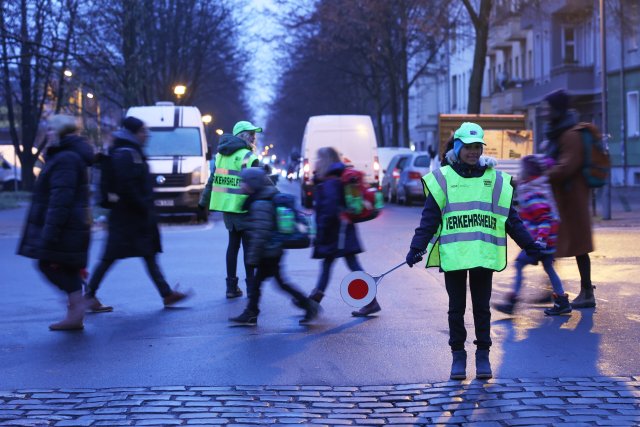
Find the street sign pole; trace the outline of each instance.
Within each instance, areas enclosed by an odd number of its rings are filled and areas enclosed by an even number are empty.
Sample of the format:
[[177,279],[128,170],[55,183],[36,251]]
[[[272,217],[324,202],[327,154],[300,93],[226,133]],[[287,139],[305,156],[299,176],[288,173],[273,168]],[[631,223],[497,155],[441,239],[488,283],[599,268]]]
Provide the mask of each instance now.
[[[600,35],[601,53],[601,79],[602,93],[601,98],[602,120],[602,126],[603,142],[608,152],[608,142],[609,136],[607,114],[607,74],[606,41],[606,31],[605,0],[599,0]],[[604,220],[611,220],[611,173],[609,173],[607,183],[603,188],[602,197],[603,211],[602,216]]]

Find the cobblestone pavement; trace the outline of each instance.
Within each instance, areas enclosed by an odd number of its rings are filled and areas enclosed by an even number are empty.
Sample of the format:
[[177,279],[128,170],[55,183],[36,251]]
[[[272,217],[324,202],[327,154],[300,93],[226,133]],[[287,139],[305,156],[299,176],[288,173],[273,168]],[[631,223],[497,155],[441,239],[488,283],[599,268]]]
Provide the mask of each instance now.
[[237,426],[246,425],[373,425],[422,425],[525,426],[640,426],[640,376],[539,379],[507,379],[452,381],[439,383],[352,387],[348,386],[246,386],[211,387],[179,386],[91,389],[29,389],[0,392],[0,426],[128,426],[219,425]]

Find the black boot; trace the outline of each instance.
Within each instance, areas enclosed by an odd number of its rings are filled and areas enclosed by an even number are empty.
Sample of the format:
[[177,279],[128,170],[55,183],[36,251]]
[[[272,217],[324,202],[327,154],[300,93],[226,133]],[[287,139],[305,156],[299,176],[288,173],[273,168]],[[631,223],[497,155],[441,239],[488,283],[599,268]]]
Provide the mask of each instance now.
[[545,315],[558,315],[567,314],[571,313],[572,309],[571,305],[568,300],[568,295],[565,293],[564,295],[560,295],[554,294],[554,303],[553,307],[544,310]]
[[318,315],[320,311],[320,305],[315,301],[308,297],[305,301],[300,301],[300,305],[304,307],[305,311],[305,316],[298,322],[301,324],[306,324],[310,322],[315,319]]
[[492,378],[492,373],[491,366],[489,358],[489,349],[476,349],[476,379],[488,379]]
[[374,298],[371,302],[358,310],[351,313],[353,317],[367,317],[371,315],[380,311],[381,311],[381,308],[377,301],[378,300]]
[[239,297],[243,295],[243,294],[242,290],[238,287],[238,277],[234,277],[232,278],[227,278],[226,281],[226,298],[229,299]]
[[460,350],[456,351],[452,351],[452,357],[453,357],[450,376],[450,379],[455,380],[462,380],[466,379],[466,370],[467,354],[465,350]]
[[244,326],[257,326],[257,319],[259,312],[248,309],[246,309],[238,316],[229,318],[229,321],[237,325]]
[[572,308],[592,308],[596,306],[596,303],[594,293],[595,286],[590,285],[581,287],[580,293],[571,303]]

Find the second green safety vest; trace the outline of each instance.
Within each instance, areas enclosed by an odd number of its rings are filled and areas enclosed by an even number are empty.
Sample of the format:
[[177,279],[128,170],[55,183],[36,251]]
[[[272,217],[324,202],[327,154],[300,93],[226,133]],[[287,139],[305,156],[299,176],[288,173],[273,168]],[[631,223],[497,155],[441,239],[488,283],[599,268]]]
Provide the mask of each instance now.
[[240,174],[242,169],[252,165],[257,158],[251,150],[245,149],[241,149],[228,156],[217,154],[215,164],[216,168],[214,174],[211,190],[210,210],[234,213],[245,213],[242,207],[248,196],[242,192],[240,187],[241,181]]
[[459,175],[448,165],[424,176],[425,192],[431,193],[442,212],[442,223],[427,247],[427,267],[439,266],[445,272],[481,267],[496,271],[501,271],[507,266],[506,249],[507,242],[505,225],[511,205],[513,194],[510,175],[489,167],[481,177],[473,178],[464,178]]

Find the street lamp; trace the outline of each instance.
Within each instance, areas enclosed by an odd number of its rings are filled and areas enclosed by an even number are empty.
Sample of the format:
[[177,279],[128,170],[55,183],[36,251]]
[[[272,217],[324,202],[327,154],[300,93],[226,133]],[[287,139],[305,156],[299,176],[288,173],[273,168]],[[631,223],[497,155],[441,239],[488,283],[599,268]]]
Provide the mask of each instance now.
[[71,70],[65,69],[63,73],[66,77],[70,77],[69,78],[73,76],[73,74]]
[[216,131],[215,131],[217,135],[221,136],[224,133],[222,129],[216,129]]
[[179,102],[181,98],[186,92],[186,86],[182,85],[176,85],[174,88],[174,93],[177,97],[178,101]]
[[205,125],[209,125],[212,121],[212,115],[208,114],[206,114],[202,116],[202,121]]
[[86,94],[87,98],[92,99],[94,98],[94,94],[90,92],[89,92]]

